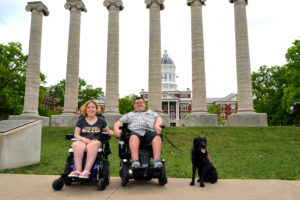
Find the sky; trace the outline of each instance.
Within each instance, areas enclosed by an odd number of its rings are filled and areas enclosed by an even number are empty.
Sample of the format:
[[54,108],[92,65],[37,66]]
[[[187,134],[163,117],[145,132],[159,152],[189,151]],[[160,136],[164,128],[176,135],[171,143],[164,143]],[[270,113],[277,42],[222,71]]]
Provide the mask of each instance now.
[[[251,71],[257,71],[261,65],[273,66],[286,64],[285,53],[295,40],[300,38],[300,0],[248,0],[247,12],[250,58]],[[223,97],[231,93],[237,93],[234,17],[234,6],[227,0],[207,0],[203,10],[203,19],[206,83],[206,97]],[[119,89],[120,97],[132,94],[138,94],[143,89],[148,91],[149,19],[149,12],[143,0],[123,0],[124,10],[120,12]],[[103,5],[103,0],[83,0],[88,12],[81,13],[80,65],[79,76],[95,87],[101,87],[105,93],[106,74],[108,11]],[[187,0],[165,0],[165,9],[161,11],[161,53],[166,49],[170,58],[174,61],[176,67],[178,90],[185,90],[192,87],[191,42],[191,24],[190,7],[186,5]],[[46,75],[46,86],[57,84],[61,80],[66,78],[69,27],[70,11],[64,8],[65,0],[41,0],[49,9],[50,15],[43,18],[41,61],[40,71]],[[0,0],[0,43],[5,44],[12,41],[22,43],[23,53],[28,54],[31,13],[24,10],[28,0]]]

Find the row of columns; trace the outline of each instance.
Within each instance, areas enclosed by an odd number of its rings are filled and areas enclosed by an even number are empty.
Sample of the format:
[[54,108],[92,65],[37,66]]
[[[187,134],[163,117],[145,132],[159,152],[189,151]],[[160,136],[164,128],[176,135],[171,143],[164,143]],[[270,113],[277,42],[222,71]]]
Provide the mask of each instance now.
[[[191,7],[192,59],[192,112],[195,114],[207,114],[206,99],[205,64],[204,53],[203,31],[202,8],[205,4],[206,0],[187,0],[187,5]],[[247,0],[228,0],[234,4],[236,43],[237,77],[239,101],[239,112],[254,112],[253,108],[251,78],[247,25],[246,10]],[[43,13],[46,17],[49,13],[46,6],[41,2],[29,2],[25,9],[32,12],[31,31],[30,38],[28,68],[26,78],[26,85],[24,107],[23,114],[30,114],[37,115],[38,99],[40,60],[42,17]],[[122,0],[105,0],[103,4],[108,9],[109,15],[108,32],[107,55],[106,96],[105,113],[112,114],[119,114],[118,106],[119,90],[119,13],[123,8],[123,4]],[[80,0],[68,0],[64,7],[70,10],[70,22],[66,81],[64,110],[63,115],[73,114],[77,107],[78,97],[79,64],[80,34],[80,26],[81,12],[86,10],[84,3]],[[164,0],[145,0],[146,7],[149,9],[149,101],[149,108],[157,112],[162,113],[161,82],[161,40],[160,11],[164,9]]]

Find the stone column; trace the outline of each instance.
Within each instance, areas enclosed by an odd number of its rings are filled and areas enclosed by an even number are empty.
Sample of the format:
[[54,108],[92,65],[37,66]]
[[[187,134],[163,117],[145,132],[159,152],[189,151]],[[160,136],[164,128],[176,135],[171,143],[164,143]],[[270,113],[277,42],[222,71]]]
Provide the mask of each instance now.
[[206,92],[205,71],[204,47],[203,34],[203,30],[202,9],[202,5],[205,5],[205,0],[188,0],[187,3],[191,8],[191,12],[192,46],[192,113],[207,113],[206,102]]
[[28,67],[26,73],[26,84],[25,91],[24,104],[23,115],[29,115],[38,116],[39,93],[40,79],[40,61],[41,47],[42,29],[42,25],[43,15],[48,16],[49,14],[48,8],[40,1],[34,2],[28,2],[26,7],[26,11],[30,11],[32,16],[31,21],[30,38],[29,42],[28,61]]
[[80,33],[81,13],[82,11],[86,12],[87,11],[84,4],[81,0],[67,0],[65,7],[66,9],[70,10],[69,38],[68,45],[67,69],[66,76],[65,94],[64,101],[64,108],[63,115],[75,115],[75,111],[78,105],[78,97],[79,75],[79,64],[80,42]]
[[237,77],[238,99],[238,114],[232,114],[228,119],[228,126],[267,126],[267,115],[264,113],[254,113],[252,94],[251,70],[250,67],[249,45],[248,43],[248,34],[246,10],[246,5],[248,4],[248,0],[229,0],[229,2],[234,4],[235,26],[236,52]]
[[109,15],[108,29],[107,52],[107,60],[106,83],[106,91],[105,110],[105,114],[112,115],[119,115],[119,102],[118,104],[119,98],[119,11],[123,10],[123,4],[122,0],[105,0],[103,4],[108,9]]
[[192,50],[192,114],[186,116],[184,121],[184,125],[189,126],[217,126],[217,114],[210,114],[207,112],[206,97],[206,92],[205,69],[204,48],[203,29],[202,10],[202,6],[205,5],[206,0],[187,0],[187,5],[191,7],[191,16]]
[[150,27],[149,38],[149,81],[149,90],[148,97],[149,101],[148,104],[148,108],[162,115],[162,96],[161,91],[162,93],[161,66],[161,38],[160,15],[160,10],[164,10],[164,0],[145,0],[146,5],[149,10]]

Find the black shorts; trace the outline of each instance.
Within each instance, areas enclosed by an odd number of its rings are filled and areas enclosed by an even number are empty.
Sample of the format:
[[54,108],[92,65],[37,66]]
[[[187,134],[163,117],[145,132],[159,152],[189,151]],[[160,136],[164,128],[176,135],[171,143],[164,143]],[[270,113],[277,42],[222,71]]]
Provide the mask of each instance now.
[[93,135],[95,136],[82,134],[81,136],[91,140],[97,140],[101,142],[102,145],[103,142],[100,137],[100,136],[101,135],[97,136]]
[[139,138],[140,142],[140,143],[145,144],[150,144],[156,135],[160,136],[162,140],[162,135],[155,132],[148,132],[143,136],[142,136],[135,132],[131,132],[130,135],[131,138],[131,135],[135,135]]

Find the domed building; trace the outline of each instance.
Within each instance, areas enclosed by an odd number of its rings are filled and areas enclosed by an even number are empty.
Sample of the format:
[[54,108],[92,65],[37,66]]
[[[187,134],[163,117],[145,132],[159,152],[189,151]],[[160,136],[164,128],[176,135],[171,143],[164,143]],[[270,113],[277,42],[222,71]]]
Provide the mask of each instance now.
[[[169,115],[170,119],[177,120],[183,119],[185,115],[191,111],[191,106],[192,102],[191,95],[191,91],[188,87],[186,91],[180,91],[177,89],[176,78],[178,77],[176,74],[176,66],[174,62],[168,55],[167,50],[165,50],[162,58],[161,59],[162,86],[162,109],[164,113]],[[146,101],[148,98],[148,93],[142,89],[140,93],[141,97],[143,97]]]

